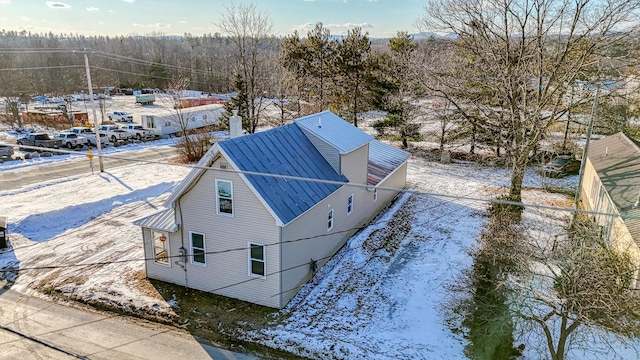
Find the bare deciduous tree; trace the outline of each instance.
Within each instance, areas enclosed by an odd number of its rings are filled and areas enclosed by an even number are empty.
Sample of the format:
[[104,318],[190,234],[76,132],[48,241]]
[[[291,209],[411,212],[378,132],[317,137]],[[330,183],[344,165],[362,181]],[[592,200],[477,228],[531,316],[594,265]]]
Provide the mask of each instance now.
[[177,145],[178,151],[185,157],[186,161],[191,162],[199,160],[209,148],[209,142],[210,136],[208,130],[205,128],[192,129],[189,123],[193,121],[193,112],[185,109],[180,106],[180,98],[182,90],[189,89],[189,78],[185,77],[178,77],[172,79],[169,83],[168,96],[159,97],[160,103],[172,114],[170,122],[173,126],[180,129],[181,139]]
[[494,129],[495,134],[501,134],[501,144],[510,160],[512,171],[509,198],[520,201],[524,174],[533,151],[550,125],[558,121],[567,109],[563,99],[575,80],[588,71],[608,47],[624,39],[627,34],[623,27],[638,7],[638,0],[579,0],[572,2],[553,0],[520,0],[505,2],[497,0],[431,0],[425,8],[425,16],[418,22],[419,28],[456,35],[450,42],[455,49],[449,61],[451,65],[449,70],[427,68],[427,84],[441,84],[440,88],[434,88],[438,95],[449,100],[462,112],[475,111],[487,120],[482,125]]
[[[630,287],[634,269],[629,256],[602,240],[600,229],[588,218],[579,216],[567,233],[554,236],[533,236],[534,232],[509,217],[518,215],[498,205],[486,228],[479,237],[478,244],[473,250],[474,267],[462,275],[451,288],[456,300],[447,305],[451,319],[459,318],[457,322],[471,343],[466,350],[468,357],[476,359],[511,359],[513,355],[526,348],[529,355],[556,360],[563,360],[572,347],[595,353],[612,344],[614,339],[621,340],[637,337],[640,326],[640,310],[637,306],[638,297]],[[516,346],[512,343],[517,339],[525,343]],[[600,343],[594,345],[594,337]]]
[[233,2],[226,6],[226,11],[218,25],[224,34],[230,37],[236,48],[236,71],[244,81],[246,94],[248,98],[248,119],[246,119],[251,126],[245,130],[254,133],[259,122],[265,96],[269,87],[267,83],[272,80],[268,70],[266,54],[272,30],[272,23],[267,14],[259,12],[254,4],[238,4]]

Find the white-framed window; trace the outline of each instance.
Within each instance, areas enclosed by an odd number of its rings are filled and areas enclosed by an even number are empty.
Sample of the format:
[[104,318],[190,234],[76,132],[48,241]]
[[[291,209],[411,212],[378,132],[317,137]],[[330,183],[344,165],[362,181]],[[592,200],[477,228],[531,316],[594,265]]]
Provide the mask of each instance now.
[[206,250],[205,245],[205,235],[200,233],[190,232],[190,243],[191,263],[199,265],[206,265],[206,258],[205,254]]
[[378,196],[377,189],[376,187],[373,192],[373,200],[376,201]]
[[353,205],[354,195],[352,194],[350,195],[349,196],[347,202],[347,215],[350,215],[353,211]]
[[217,213],[221,215],[233,216],[233,187],[231,181],[220,180],[216,180],[216,195],[217,209]]
[[266,277],[266,269],[265,250],[265,246],[261,244],[249,243],[248,245],[249,271],[249,275],[252,276],[264,278]]
[[152,231],[153,240],[154,258],[154,262],[159,264],[166,265],[170,266],[169,257],[170,257],[169,250],[169,239],[167,234],[163,232]]
[[333,227],[333,209],[331,209],[330,211],[329,209],[327,220],[327,231],[330,231]]

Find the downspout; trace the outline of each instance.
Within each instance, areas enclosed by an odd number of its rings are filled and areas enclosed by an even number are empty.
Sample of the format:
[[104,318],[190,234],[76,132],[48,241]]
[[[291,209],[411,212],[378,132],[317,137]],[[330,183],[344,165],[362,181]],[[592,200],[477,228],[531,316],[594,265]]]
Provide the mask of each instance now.
[[[178,204],[178,209],[180,220],[181,245],[181,249],[185,249],[184,254],[186,254],[186,249],[184,246],[184,240],[185,236],[184,231],[184,225],[183,220],[182,209],[180,201],[182,197],[182,196],[176,200],[177,206]],[[183,267],[184,272],[185,288],[188,288],[187,263],[187,256],[182,256],[181,259],[183,262],[182,269]],[[181,251],[181,255],[183,254]]]
[[283,227],[281,225],[279,228],[279,271],[278,271],[280,279],[279,280],[279,307],[282,308],[283,306],[283,276],[282,265],[283,267],[282,260],[283,256],[282,255],[282,231]]

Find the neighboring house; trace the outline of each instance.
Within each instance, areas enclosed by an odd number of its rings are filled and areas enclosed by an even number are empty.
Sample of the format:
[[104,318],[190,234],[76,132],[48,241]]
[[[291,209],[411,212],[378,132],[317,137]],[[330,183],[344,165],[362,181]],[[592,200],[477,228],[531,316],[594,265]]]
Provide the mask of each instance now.
[[[584,169],[581,194],[581,207],[598,212],[594,217],[597,225],[601,227],[603,238],[610,244],[623,251],[628,252],[637,270],[640,266],[640,149],[636,143],[620,132],[602,139],[592,142],[588,152]],[[637,288],[638,270],[635,271],[632,287]],[[615,216],[603,215],[608,213],[618,214]]]
[[183,125],[186,130],[190,130],[200,128],[211,125],[217,124],[219,118],[224,112],[224,106],[218,104],[193,107],[182,109],[168,110],[155,114],[145,114],[141,115],[141,125],[145,128],[153,129],[156,135],[161,137],[165,137],[177,134],[182,131]]
[[350,236],[367,224],[406,186],[408,152],[380,142],[328,111],[298,119],[293,123],[266,131],[234,138],[234,128],[239,128],[240,117],[231,117],[232,139],[215,143],[165,202],[167,209],[136,221],[142,227],[147,277],[275,308],[283,308],[320,266],[339,250]]

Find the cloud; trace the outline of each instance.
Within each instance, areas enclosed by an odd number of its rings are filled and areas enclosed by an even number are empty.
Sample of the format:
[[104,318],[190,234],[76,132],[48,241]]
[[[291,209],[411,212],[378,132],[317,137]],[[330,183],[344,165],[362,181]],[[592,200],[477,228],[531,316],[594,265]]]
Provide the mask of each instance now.
[[71,6],[65,3],[52,1],[47,1],[46,3],[49,8],[70,8]]
[[133,0],[121,0],[128,3],[132,3],[135,1]]
[[12,2],[9,0],[0,0],[0,5],[9,4]]
[[95,11],[99,11],[100,9],[96,7],[92,7],[94,6],[90,7],[87,7],[86,10],[91,12]]
[[115,13],[115,11],[113,10],[108,10],[109,13]]
[[26,16],[23,16],[19,18],[22,20],[27,21],[31,21],[31,18],[30,18]]
[[171,28],[171,24],[154,23],[152,24],[143,24],[135,23],[131,25],[135,27],[152,28]]
[[188,22],[184,20],[179,20],[181,21],[177,21],[177,24],[185,24]]

